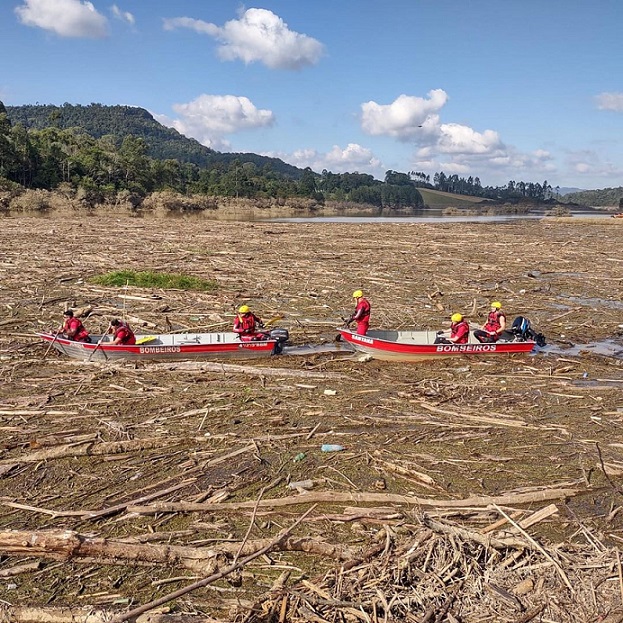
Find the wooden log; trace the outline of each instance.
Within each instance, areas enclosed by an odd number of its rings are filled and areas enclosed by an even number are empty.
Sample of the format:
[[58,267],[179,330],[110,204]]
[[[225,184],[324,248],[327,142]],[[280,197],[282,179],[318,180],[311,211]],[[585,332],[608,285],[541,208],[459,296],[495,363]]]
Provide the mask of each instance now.
[[323,372],[277,368],[258,367],[210,362],[189,362],[169,363],[161,363],[147,364],[145,369],[152,370],[175,370],[197,372],[211,372],[254,375],[261,376],[294,377],[325,379],[343,379],[348,378],[344,375],[339,373]]
[[15,463],[28,463],[44,461],[52,459],[81,456],[118,454],[171,446],[171,438],[156,438],[128,440],[117,442],[104,442],[98,443],[90,442],[65,444],[45,449],[18,457],[1,460],[0,465]]
[[[11,606],[7,604],[0,604],[0,621],[9,621],[13,623],[109,623],[111,618],[110,612],[89,607],[46,607],[24,606]],[[135,623],[218,623],[218,621],[204,614],[182,614],[146,613],[135,619]]]
[[[335,491],[309,492],[296,496],[260,500],[257,508],[278,508],[292,505],[326,503],[330,504],[353,503],[363,504],[368,503],[402,504],[432,508],[449,508],[484,507],[494,504],[508,506],[573,497],[582,492],[578,489],[564,488],[551,488],[534,492],[503,495],[495,497],[483,496],[473,496],[468,498],[449,500],[426,498],[410,495],[370,492],[339,492]],[[235,511],[251,509],[256,505],[255,501],[234,503],[198,504],[184,502],[170,503],[161,503],[148,506],[128,506],[128,511],[144,514],[152,514],[168,512],[190,512]]]
[[[273,543],[274,539],[270,538],[247,541],[241,545],[237,542],[220,544],[209,548],[169,545],[164,545],[116,540],[88,536],[70,530],[28,531],[10,530],[0,532],[0,552],[4,555],[34,556],[57,560],[97,561],[104,564],[122,564],[165,565],[173,567],[180,567],[204,574],[212,572],[216,565],[216,558],[223,556],[230,558],[235,555],[249,556]],[[343,562],[353,559],[359,552],[349,547],[327,543],[310,537],[287,536],[272,546],[275,551],[294,551],[318,555]]]

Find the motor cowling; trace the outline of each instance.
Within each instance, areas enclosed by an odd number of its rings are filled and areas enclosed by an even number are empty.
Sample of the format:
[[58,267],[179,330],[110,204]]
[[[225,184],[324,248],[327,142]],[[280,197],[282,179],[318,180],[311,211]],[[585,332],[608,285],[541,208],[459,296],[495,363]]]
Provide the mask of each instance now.
[[289,337],[289,333],[287,329],[279,327],[277,327],[270,330],[269,333],[270,339],[275,340],[279,343],[282,344],[288,341]]
[[515,337],[515,339],[522,340],[530,340],[535,341],[538,346],[542,347],[546,345],[546,338],[542,333],[538,333],[533,329],[529,320],[522,316],[514,318],[510,331]]

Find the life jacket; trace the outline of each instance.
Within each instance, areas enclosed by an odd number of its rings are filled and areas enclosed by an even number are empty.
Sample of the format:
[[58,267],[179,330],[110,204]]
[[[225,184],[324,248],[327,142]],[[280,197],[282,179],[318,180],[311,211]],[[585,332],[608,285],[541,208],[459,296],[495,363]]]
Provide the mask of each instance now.
[[501,327],[500,317],[506,318],[505,314],[501,311],[497,310],[494,311],[490,311],[488,315],[486,324],[484,326],[484,330],[490,332],[497,332]]
[[237,315],[234,324],[233,331],[241,335],[252,335],[256,333],[256,323],[260,323],[262,321],[250,311],[241,316]]
[[66,334],[73,334],[68,336],[68,338],[74,341],[85,341],[89,338],[89,334],[82,324],[80,320],[74,317],[70,317],[65,321],[63,329]]
[[116,339],[117,337],[121,337],[121,344],[126,345],[134,345],[136,341],[135,335],[127,323],[120,321],[120,325],[115,328],[113,339]]
[[371,307],[369,302],[365,298],[361,298],[358,303],[354,313],[351,320],[360,322],[369,319],[371,311]]
[[455,343],[460,344],[464,344],[468,342],[469,338],[469,329],[470,331],[469,323],[464,319],[460,321],[451,324],[451,339],[458,338]]

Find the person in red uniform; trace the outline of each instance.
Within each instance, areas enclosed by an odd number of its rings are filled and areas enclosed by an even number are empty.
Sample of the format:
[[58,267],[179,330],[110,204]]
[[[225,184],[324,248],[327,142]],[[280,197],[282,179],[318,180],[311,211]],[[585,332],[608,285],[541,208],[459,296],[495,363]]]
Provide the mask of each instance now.
[[454,313],[451,317],[450,337],[448,338],[443,337],[444,331],[439,331],[435,340],[434,344],[466,344],[469,339],[469,333],[470,329],[469,324],[460,313]]
[[474,335],[477,340],[482,343],[491,343],[497,341],[506,328],[506,318],[505,314],[502,310],[502,304],[497,301],[491,302],[491,310],[488,315],[487,320],[481,328],[474,331]]
[[89,334],[79,319],[75,317],[72,309],[68,309],[63,313],[64,319],[64,323],[61,330],[65,337],[73,341],[84,342],[90,343],[91,341]]
[[346,322],[347,326],[351,324],[353,321],[357,323],[356,333],[360,335],[364,335],[368,332],[371,309],[369,301],[365,299],[362,290],[357,290],[353,293],[353,297],[356,301],[356,308],[354,312]]
[[250,308],[246,305],[242,305],[238,310],[238,312],[234,321],[233,331],[238,334],[242,341],[252,341],[266,339],[267,334],[259,331],[256,329],[264,327],[260,318],[251,312]]
[[106,345],[132,345],[136,344],[136,338],[130,326],[125,322],[118,319],[113,319],[110,323],[109,333],[113,333],[113,337],[111,342]]

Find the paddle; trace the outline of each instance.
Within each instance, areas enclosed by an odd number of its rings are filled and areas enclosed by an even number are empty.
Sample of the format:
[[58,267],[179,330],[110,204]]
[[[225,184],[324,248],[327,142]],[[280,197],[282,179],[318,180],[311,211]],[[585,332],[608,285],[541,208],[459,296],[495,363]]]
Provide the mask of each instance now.
[[136,340],[136,345],[141,345],[147,343],[148,343],[157,339],[156,336],[150,335],[146,336],[140,337]]
[[[110,322],[106,330],[102,335],[97,343],[95,347],[91,352],[87,361],[91,361],[92,356],[93,356],[102,343],[104,339],[108,333],[111,327],[111,326]],[[103,351],[106,358],[107,360],[107,356],[105,351]]]
[[62,330],[62,327],[58,329],[44,354],[43,358],[42,359],[46,358],[50,350],[53,346]]
[[273,317],[267,321],[263,323],[264,328],[265,327],[269,326],[275,322],[279,320],[283,319],[284,316],[281,314]]

